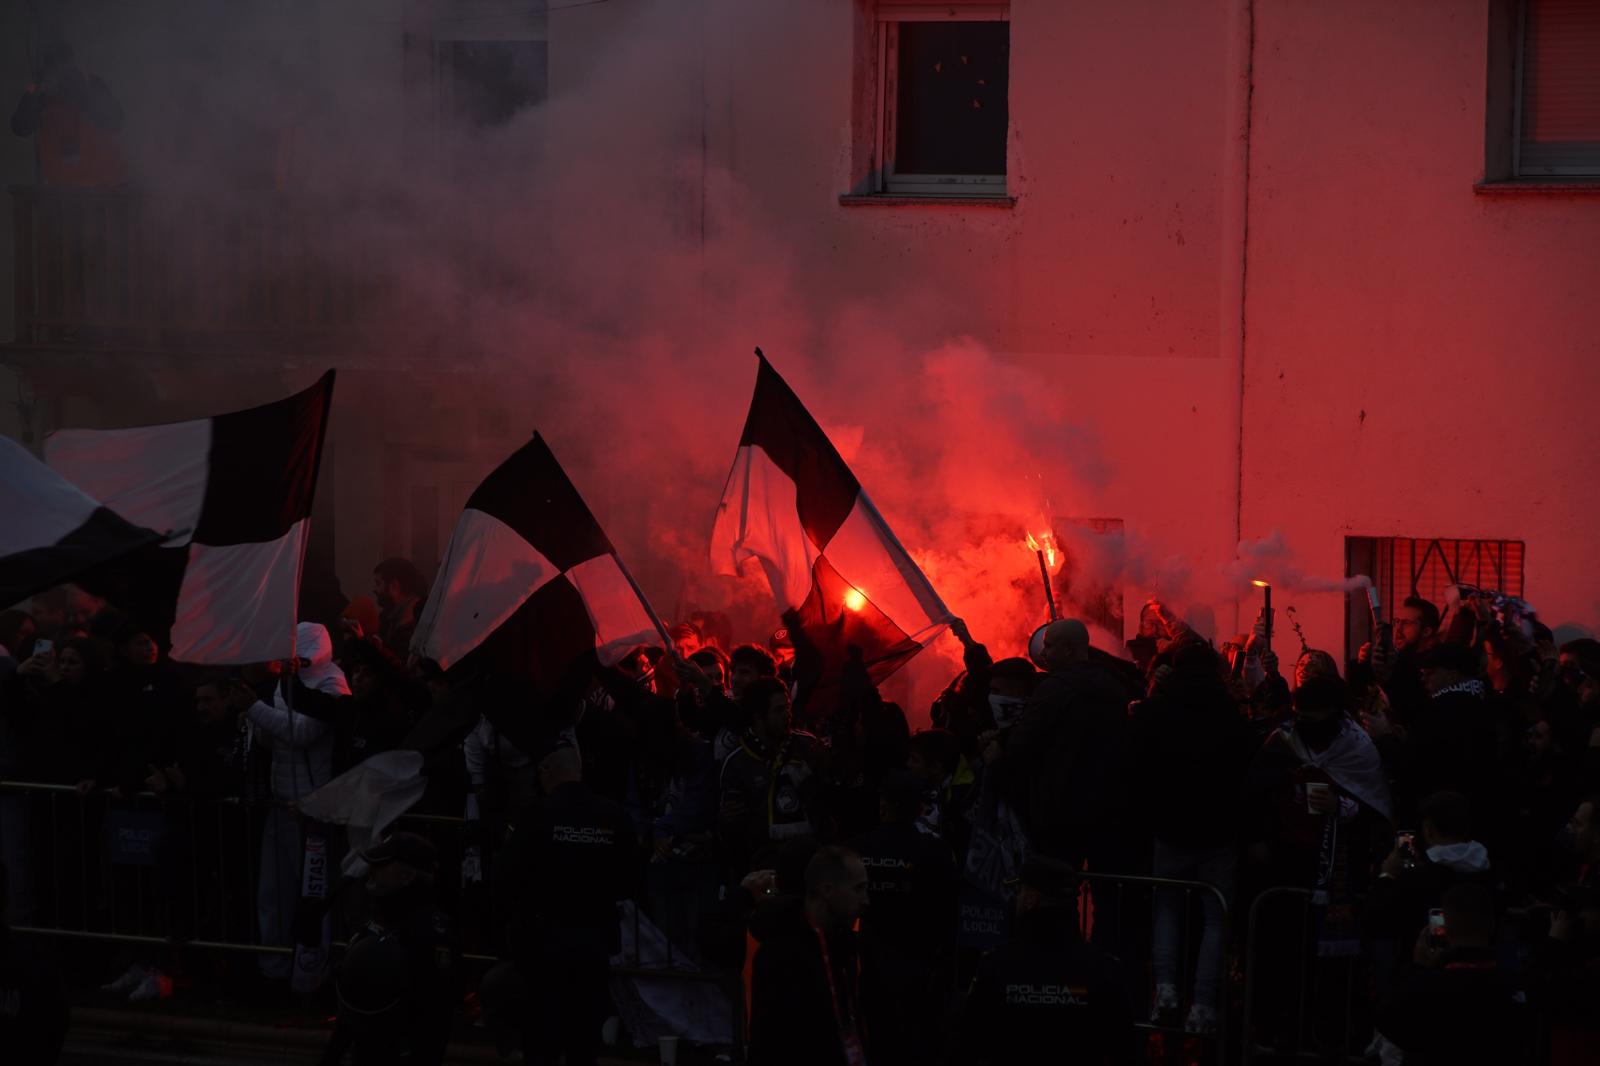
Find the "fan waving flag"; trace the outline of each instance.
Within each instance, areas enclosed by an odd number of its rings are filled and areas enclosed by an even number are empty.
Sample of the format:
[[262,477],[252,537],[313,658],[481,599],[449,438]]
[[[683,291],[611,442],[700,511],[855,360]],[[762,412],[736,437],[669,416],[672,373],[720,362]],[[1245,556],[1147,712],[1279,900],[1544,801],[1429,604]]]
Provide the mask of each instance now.
[[132,525],[57,474],[14,441],[0,437],[0,604],[13,604],[37,592],[72,580],[84,571],[162,540],[162,533]]
[[712,535],[712,561],[715,572],[732,575],[746,558],[759,559],[791,633],[797,629],[821,657],[819,688],[836,683],[851,646],[859,648],[869,676],[879,683],[931,642],[953,618],[929,582],[896,538],[833,445],[790,388],[758,351],[759,370],[753,399]]
[[45,458],[50,467],[129,522],[169,533],[161,548],[139,557],[122,604],[143,614],[146,622],[169,630],[173,660],[230,666],[293,656],[302,563],[334,380],[331,370],[313,386],[291,397],[255,408],[197,420],[126,429],[58,431],[45,440]]
[[448,669],[468,657],[504,675],[527,681],[541,697],[552,697],[569,682],[585,683],[597,667],[615,665],[627,652],[644,644],[667,644],[654,615],[624,569],[611,543],[544,441],[538,435],[502,463],[471,495],[453,531],[441,568],[416,629],[410,650]]

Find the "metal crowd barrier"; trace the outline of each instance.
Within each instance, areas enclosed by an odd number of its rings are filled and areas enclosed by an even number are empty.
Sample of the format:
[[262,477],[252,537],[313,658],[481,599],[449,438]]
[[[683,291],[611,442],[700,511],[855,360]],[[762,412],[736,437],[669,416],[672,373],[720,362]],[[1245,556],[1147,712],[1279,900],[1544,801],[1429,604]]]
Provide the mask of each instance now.
[[[101,791],[80,795],[72,785],[0,780],[0,858],[10,873],[12,929],[25,934],[160,948],[213,950],[264,955],[293,955],[293,948],[259,943],[256,915],[261,840],[267,812],[280,804],[244,801],[237,797],[194,798],[145,792],[120,797]],[[498,961],[493,872],[499,826],[446,815],[407,813],[397,824],[431,839],[438,851],[441,871],[436,884],[441,908],[457,915],[464,960],[485,969]],[[737,976],[699,965],[672,937],[651,939],[640,906],[628,907],[632,952],[611,968],[617,977],[708,983],[721,987],[730,1000],[734,1044],[742,1038],[742,988]],[[358,917],[359,903],[334,898],[334,949],[343,949]],[[467,847],[479,847],[482,881],[465,885],[459,874]],[[330,826],[336,840],[343,832]]]
[[1205,1061],[1230,1062],[1231,1033],[1229,967],[1234,954],[1231,943],[1232,929],[1228,899],[1216,886],[1206,882],[1081,870],[1039,855],[1035,859],[1079,880],[1086,888],[1079,895],[1078,912],[1080,931],[1086,940],[1114,954],[1122,961],[1129,995],[1134,1008],[1136,1029],[1142,1034],[1161,1034],[1165,1040],[1185,1040],[1182,1007],[1175,1025],[1161,1025],[1151,1021],[1154,994],[1153,931],[1155,895],[1159,892],[1181,893],[1178,912],[1178,988],[1180,1005],[1191,1003],[1199,952],[1198,933],[1204,921],[1202,900],[1209,897],[1220,910],[1222,949],[1218,965],[1217,1032],[1205,1039],[1209,1046],[1198,1052]]
[[[1251,903],[1241,965],[1244,979],[1241,1062],[1247,1066],[1259,1060],[1274,1062],[1368,1063],[1374,1060],[1365,1053],[1376,1032],[1372,1013],[1358,1013],[1357,1006],[1374,1004],[1366,989],[1373,979],[1374,957],[1368,945],[1357,955],[1319,957],[1315,941],[1313,892],[1303,887],[1277,886],[1263,890]],[[1522,1051],[1508,1066],[1544,1063],[1549,1059],[1548,1018],[1539,1010],[1525,1010],[1521,1025]],[[1286,902],[1298,913],[1293,922],[1285,922],[1281,913],[1273,920],[1262,916]],[[1409,959],[1412,944],[1398,944],[1395,949]],[[1263,1008],[1264,988],[1273,1000]],[[1271,1017],[1267,1026],[1262,1024],[1263,1012]]]

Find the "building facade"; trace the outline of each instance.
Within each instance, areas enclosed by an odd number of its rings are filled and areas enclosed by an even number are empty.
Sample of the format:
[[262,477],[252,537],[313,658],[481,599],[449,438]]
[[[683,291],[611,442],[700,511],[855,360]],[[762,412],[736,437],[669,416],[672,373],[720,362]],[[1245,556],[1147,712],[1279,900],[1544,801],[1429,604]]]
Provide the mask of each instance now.
[[[739,599],[697,562],[742,416],[758,342],[811,402],[915,554],[928,539],[930,573],[957,612],[982,617],[989,571],[972,562],[1023,511],[1012,487],[1034,474],[1057,529],[1092,529],[1057,582],[1111,591],[1096,620],[1131,636],[1144,595],[1175,598],[1214,635],[1249,625],[1252,575],[1283,587],[1312,643],[1344,651],[1363,639],[1365,611],[1340,582],[1369,574],[1388,603],[1458,581],[1524,596],[1553,627],[1600,625],[1600,570],[1589,560],[1600,462],[1592,353],[1600,324],[1600,4],[1547,0],[1393,3],[772,0],[306,3],[216,21],[151,20],[147,8],[87,1],[57,30],[122,99],[130,182],[115,189],[41,186],[32,141],[14,137],[1,160],[12,190],[6,366],[17,393],[2,428],[34,443],[53,426],[158,421],[266,400],[341,367],[313,555],[354,595],[387,554],[434,565],[470,487],[533,428],[542,427],[666,614]],[[24,84],[38,27],[6,28],[8,85]]]

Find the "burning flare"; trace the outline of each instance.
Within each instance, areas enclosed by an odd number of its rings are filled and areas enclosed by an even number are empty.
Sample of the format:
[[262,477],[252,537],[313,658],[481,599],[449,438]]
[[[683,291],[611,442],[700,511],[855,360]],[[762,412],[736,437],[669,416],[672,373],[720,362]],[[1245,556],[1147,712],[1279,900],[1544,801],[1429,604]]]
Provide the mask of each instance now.
[[1047,531],[1040,533],[1037,538],[1031,531],[1026,533],[1026,542],[1029,549],[1037,553],[1042,553],[1046,566],[1053,571],[1056,567],[1059,554],[1056,546],[1053,532]]

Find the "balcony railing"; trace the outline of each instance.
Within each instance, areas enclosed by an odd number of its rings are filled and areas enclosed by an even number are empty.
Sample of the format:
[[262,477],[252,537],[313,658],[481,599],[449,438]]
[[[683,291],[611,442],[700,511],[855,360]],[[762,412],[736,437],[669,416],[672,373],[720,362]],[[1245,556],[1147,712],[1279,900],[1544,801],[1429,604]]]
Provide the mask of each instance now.
[[381,266],[327,238],[331,210],[291,196],[267,195],[210,206],[124,189],[67,189],[13,186],[16,343],[23,346],[153,349],[238,348],[268,350],[290,345],[303,352],[349,336],[370,314],[384,286]]

